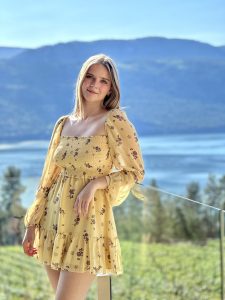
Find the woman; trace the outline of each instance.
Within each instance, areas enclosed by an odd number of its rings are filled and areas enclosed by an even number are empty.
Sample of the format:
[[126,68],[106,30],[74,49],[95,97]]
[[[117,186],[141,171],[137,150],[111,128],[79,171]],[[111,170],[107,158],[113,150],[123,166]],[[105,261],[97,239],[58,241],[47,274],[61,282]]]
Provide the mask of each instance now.
[[38,189],[35,196],[35,200],[26,213],[24,221],[26,230],[22,244],[26,255],[34,256],[44,264],[50,281],[55,291],[57,300],[84,299],[91,284],[97,275],[118,275],[123,273],[121,258],[121,252],[112,207],[122,203],[131,191],[137,196],[142,197],[138,191],[138,185],[144,178],[144,166],[136,132],[134,126],[128,119],[126,114],[120,107],[120,90],[117,70],[111,58],[103,54],[90,57],[83,65],[79,74],[76,86],[76,104],[71,114],[59,118],[54,127]]

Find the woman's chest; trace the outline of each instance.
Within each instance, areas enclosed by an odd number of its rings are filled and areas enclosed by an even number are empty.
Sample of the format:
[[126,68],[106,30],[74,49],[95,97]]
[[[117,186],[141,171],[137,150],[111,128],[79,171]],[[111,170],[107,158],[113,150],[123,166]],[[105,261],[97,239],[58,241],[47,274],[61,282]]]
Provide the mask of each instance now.
[[93,136],[89,138],[87,137],[82,137],[62,136],[60,141],[53,155],[53,159],[57,164],[62,166],[76,164],[76,166],[90,166],[94,167],[96,165],[105,164],[106,162],[110,163],[110,154],[106,136],[102,136]]

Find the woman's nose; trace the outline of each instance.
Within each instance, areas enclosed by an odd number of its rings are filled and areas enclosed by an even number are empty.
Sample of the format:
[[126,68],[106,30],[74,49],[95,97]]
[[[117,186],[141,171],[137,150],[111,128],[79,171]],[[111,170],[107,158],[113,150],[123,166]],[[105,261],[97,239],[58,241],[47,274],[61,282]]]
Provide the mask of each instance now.
[[95,80],[93,80],[90,85],[91,86],[95,88],[98,88],[98,82]]

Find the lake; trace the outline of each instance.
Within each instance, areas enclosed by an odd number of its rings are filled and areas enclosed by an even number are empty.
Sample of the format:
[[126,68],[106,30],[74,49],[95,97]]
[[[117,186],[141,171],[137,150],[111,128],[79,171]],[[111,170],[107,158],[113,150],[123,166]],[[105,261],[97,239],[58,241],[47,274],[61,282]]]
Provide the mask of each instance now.
[[[225,175],[225,134],[188,134],[186,135],[173,135],[140,137],[140,144],[142,149],[146,171],[146,175],[143,183],[148,186],[151,179],[155,178],[159,187],[170,192],[184,195],[185,191],[186,185],[192,181],[198,181],[203,189],[209,173],[219,176]],[[33,200],[37,186],[42,170],[49,141],[22,141],[24,142],[0,144],[0,167],[1,179],[5,169],[10,165],[15,166],[21,170],[21,174],[22,184],[26,186],[26,190],[22,196],[22,202],[24,206],[28,206]]]

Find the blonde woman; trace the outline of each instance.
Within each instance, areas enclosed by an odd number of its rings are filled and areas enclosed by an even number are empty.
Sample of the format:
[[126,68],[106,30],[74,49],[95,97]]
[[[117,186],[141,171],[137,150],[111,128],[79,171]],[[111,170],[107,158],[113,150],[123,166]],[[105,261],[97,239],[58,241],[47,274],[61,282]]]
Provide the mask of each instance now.
[[74,109],[70,114],[60,117],[55,124],[48,149],[39,185],[33,203],[27,211],[24,220],[26,229],[22,245],[26,255],[35,256],[45,267],[51,284],[56,294],[56,300],[82,300],[86,297],[88,290],[96,276],[111,275],[118,275],[123,273],[120,244],[118,238],[113,212],[113,207],[121,204],[127,197],[130,191],[138,196],[138,187],[144,176],[144,165],[136,131],[126,114],[120,107],[120,91],[118,73],[115,64],[111,58],[103,54],[92,56],[84,62],[79,74],[76,85],[76,99]]

